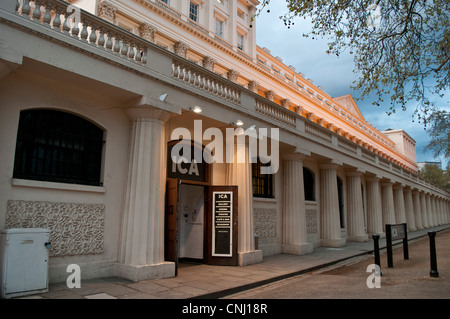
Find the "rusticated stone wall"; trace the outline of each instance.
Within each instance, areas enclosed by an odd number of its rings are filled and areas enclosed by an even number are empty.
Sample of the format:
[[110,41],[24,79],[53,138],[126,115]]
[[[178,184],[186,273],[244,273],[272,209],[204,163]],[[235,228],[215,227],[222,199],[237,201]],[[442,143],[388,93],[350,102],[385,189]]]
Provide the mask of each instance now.
[[6,228],[41,228],[50,229],[50,241],[51,243],[50,256],[78,255],[103,253],[104,247],[104,228],[105,204],[70,203],[38,201],[8,200],[7,205]]

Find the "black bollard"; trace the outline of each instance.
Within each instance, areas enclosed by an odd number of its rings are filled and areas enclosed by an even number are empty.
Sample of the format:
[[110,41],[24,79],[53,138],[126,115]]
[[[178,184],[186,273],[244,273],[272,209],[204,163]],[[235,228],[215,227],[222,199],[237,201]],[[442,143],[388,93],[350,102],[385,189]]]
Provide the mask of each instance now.
[[430,263],[431,267],[430,274],[431,277],[439,277],[438,271],[437,268],[437,262],[436,253],[435,238],[436,232],[434,231],[429,231],[428,233],[430,244]]
[[380,276],[382,275],[381,271],[380,256],[379,245],[379,241],[380,235],[376,234],[373,234],[372,237],[374,241],[374,252],[375,264],[378,265],[378,266],[380,270]]

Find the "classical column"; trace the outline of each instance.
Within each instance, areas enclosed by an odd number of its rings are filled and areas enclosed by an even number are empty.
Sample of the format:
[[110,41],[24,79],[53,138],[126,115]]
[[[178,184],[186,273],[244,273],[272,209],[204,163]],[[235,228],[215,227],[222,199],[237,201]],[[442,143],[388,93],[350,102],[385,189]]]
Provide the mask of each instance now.
[[379,177],[372,177],[366,178],[367,196],[367,230],[370,235],[378,234],[382,237],[384,237],[382,218],[381,199],[379,181]]
[[347,178],[347,214],[348,218],[347,222],[348,240],[360,242],[368,240],[368,236],[365,230],[364,225],[364,214],[363,201],[361,187],[361,171],[355,171],[353,172],[349,172],[346,174]]
[[416,227],[418,230],[423,229],[423,225],[421,215],[420,195],[420,192],[417,190],[413,190],[412,193],[413,200],[414,218]]
[[414,210],[413,203],[412,192],[411,188],[408,187],[404,189],[405,209],[407,228],[408,226],[408,231],[413,231],[417,230],[415,220]]
[[121,233],[119,262],[115,268],[117,275],[135,281],[174,276],[175,272],[174,263],[164,262],[164,219],[166,168],[166,160],[165,123],[169,117],[169,113],[160,109],[149,107],[136,107],[128,109],[128,113],[132,120],[132,127],[129,154],[128,175],[126,183],[125,201]]
[[440,199],[439,202],[440,206],[440,210],[441,216],[442,224],[447,224],[447,222],[445,212],[445,203],[444,199]]
[[321,183],[320,187],[321,191],[320,195],[321,211],[321,243],[323,246],[336,247],[340,247],[345,245],[345,238],[341,238],[340,218],[338,194],[336,169],[338,165],[336,164],[324,164],[320,166],[320,176]]
[[383,182],[385,183],[381,183],[382,193],[382,208],[383,224],[384,230],[386,224],[396,224],[396,221],[394,209],[393,188],[392,189],[393,182]]
[[284,186],[283,190],[284,194],[283,199],[283,237],[282,252],[284,253],[301,255],[313,252],[313,247],[312,243],[308,243],[307,236],[306,215],[303,178],[303,161],[304,155],[300,154],[291,154],[283,157],[283,162]]
[[401,223],[406,223],[405,206],[404,195],[403,191],[404,185],[399,185],[401,186],[394,186],[393,188],[394,204],[394,210],[396,218],[396,223],[400,224]]
[[443,212],[444,220],[444,224],[446,224],[450,223],[450,214],[449,210],[448,201],[444,199],[442,200]]
[[441,225],[439,213],[437,202],[437,198],[438,197],[434,196],[431,198],[431,202],[433,210],[433,218],[435,226]]
[[[226,146],[228,148],[232,147],[237,151],[233,152],[234,155],[233,162],[226,165],[226,181],[227,185],[233,185],[238,186],[238,245],[239,265],[243,266],[260,262],[262,261],[262,250],[255,250],[254,243],[253,207],[252,174],[252,169],[248,154],[249,152],[248,145],[234,145],[234,143]],[[245,158],[245,163],[240,163],[239,159]]]
[[435,225],[433,217],[433,209],[431,203],[431,196],[428,192],[425,196],[427,210],[428,226],[431,227],[435,226]]
[[420,194],[420,199],[421,205],[420,203],[421,208],[421,212],[422,224],[424,228],[426,228],[430,227],[428,221],[427,207],[426,202],[425,195],[422,191]]

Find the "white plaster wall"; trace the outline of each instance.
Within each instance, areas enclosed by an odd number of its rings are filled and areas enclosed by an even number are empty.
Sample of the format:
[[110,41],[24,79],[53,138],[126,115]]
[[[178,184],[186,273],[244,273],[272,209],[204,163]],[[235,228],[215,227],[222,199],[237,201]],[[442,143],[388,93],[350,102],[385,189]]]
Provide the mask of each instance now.
[[[54,80],[23,71],[19,69],[0,81],[0,143],[2,147],[0,154],[0,229],[5,227],[7,200],[16,200],[105,204],[104,235],[104,252],[100,254],[56,257],[50,258],[50,281],[58,281],[65,280],[67,264],[76,263],[82,265],[82,278],[107,275],[110,270],[109,263],[117,261],[124,190],[129,139],[130,121],[124,112],[116,107],[117,101],[110,100],[107,96],[95,93],[95,87],[90,91],[78,88],[64,81]],[[106,133],[106,141],[104,150],[103,187],[90,187],[22,180],[14,182],[12,178],[17,131],[20,111],[33,108],[48,108],[71,112],[88,119],[104,129]]]

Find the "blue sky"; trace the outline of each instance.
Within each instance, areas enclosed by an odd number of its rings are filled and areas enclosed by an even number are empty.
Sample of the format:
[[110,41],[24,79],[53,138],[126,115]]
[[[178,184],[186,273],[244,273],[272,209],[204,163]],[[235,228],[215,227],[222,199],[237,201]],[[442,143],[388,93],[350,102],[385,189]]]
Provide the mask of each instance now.
[[[306,38],[301,35],[311,30],[307,20],[299,19],[295,20],[295,25],[288,29],[278,17],[287,12],[286,6],[278,0],[272,0],[272,4],[260,14],[256,19],[256,38],[259,46],[268,48],[273,56],[280,56],[285,64],[294,66],[297,72],[303,73],[307,79],[312,79],[314,84],[323,88],[330,96],[335,97],[350,94],[354,97],[359,108],[366,120],[374,125],[377,129],[382,130],[389,128],[405,130],[416,142],[416,149],[417,161],[442,161],[445,169],[445,157],[435,159],[431,151],[424,153],[423,149],[429,143],[429,137],[422,124],[411,117],[416,105],[412,102],[406,111],[397,110],[395,114],[388,116],[389,102],[379,107],[372,105],[374,98],[368,97],[363,100],[356,100],[361,95],[349,87],[357,77],[353,72],[354,67],[353,58],[350,54],[342,54],[338,57],[326,54],[328,39],[316,39]],[[438,103],[450,111],[449,93],[443,98]],[[267,13],[267,9],[271,10]]]

